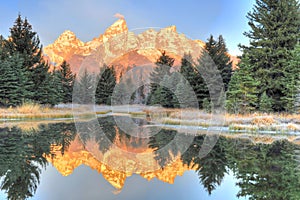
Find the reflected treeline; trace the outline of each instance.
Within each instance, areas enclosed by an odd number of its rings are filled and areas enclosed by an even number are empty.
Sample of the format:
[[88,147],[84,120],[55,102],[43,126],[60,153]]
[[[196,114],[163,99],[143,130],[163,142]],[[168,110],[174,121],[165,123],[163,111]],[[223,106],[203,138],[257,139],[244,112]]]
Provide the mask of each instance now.
[[[148,147],[148,138],[137,137],[132,134],[127,134],[133,132],[133,123],[137,126],[148,124],[147,120],[141,119],[134,119],[129,117],[119,116],[109,117],[101,117],[97,119],[89,121],[83,122],[77,122],[77,129],[82,142],[85,146],[90,141],[98,143],[98,149],[103,155],[114,145],[118,145],[117,146],[122,149],[121,144],[127,147],[138,148]],[[119,121],[119,124],[115,123]],[[122,127],[119,126],[121,123]]]
[[[172,155],[177,155],[178,151],[179,150],[175,149],[173,145],[170,145],[170,147],[166,147],[174,138],[176,135],[177,131],[173,130],[169,130],[161,129],[157,134],[150,138],[149,145],[149,147],[155,150],[156,152],[155,158],[158,162],[161,167],[164,168],[168,163],[172,161],[172,158],[169,156]],[[159,151],[163,148],[165,148],[167,149],[163,151]]]
[[[277,141],[272,144],[255,144],[251,141],[246,139],[232,139],[221,137],[211,151],[204,157],[199,157],[199,153],[204,140],[205,136],[198,136],[194,137],[179,133],[184,137],[190,137],[194,139],[186,151],[181,152],[176,149],[167,147],[167,150],[161,151],[158,149],[163,149],[172,139],[176,137],[176,131],[172,130],[163,130],[162,132],[152,137],[149,143],[149,147],[153,148],[156,153],[156,159],[162,166],[172,160],[172,155],[181,154],[181,159],[183,163],[195,168],[201,183],[210,195],[215,188],[221,184],[225,175],[232,172],[237,181],[236,185],[239,186],[240,190],[237,195],[239,197],[246,197],[252,200],[261,200],[300,199],[300,177],[297,168],[299,164],[295,158],[295,152],[299,147],[286,141]],[[170,153],[165,153],[169,151]]]
[[1,189],[7,193],[7,199],[12,200],[22,200],[33,196],[40,182],[41,169],[47,165],[47,160],[45,159],[45,155],[56,156],[51,154],[51,145],[60,145],[62,155],[67,149],[70,144],[74,139],[76,133],[74,123],[66,124],[68,123],[57,123],[59,124],[40,125],[38,130],[23,131],[19,127],[5,128],[0,128],[0,167]]
[[[205,135],[195,136],[179,133],[175,130],[159,129],[149,125],[145,120],[135,119],[127,121],[131,118],[124,117],[105,117],[92,121],[81,122],[77,124],[69,123],[63,123],[40,125],[37,130],[25,131],[17,127],[0,129],[0,168],[1,190],[6,192],[9,200],[22,200],[33,196],[39,184],[41,171],[47,164],[45,157],[55,157],[52,145],[59,146],[62,156],[78,133],[85,146],[90,142],[99,144],[99,149],[103,154],[109,150],[113,144],[127,151],[143,150],[150,148],[154,150],[156,159],[162,169],[178,157],[186,164],[196,170],[199,180],[210,195],[221,184],[226,174],[231,172],[237,180],[236,184],[240,189],[237,196],[258,200],[300,199],[299,158],[296,152],[300,152],[299,147],[286,141],[277,141],[272,144],[255,144],[251,141],[246,139],[232,139],[220,137],[210,152],[204,157],[198,157],[205,140]],[[144,138],[128,134],[128,130],[134,130],[130,123],[146,127],[143,134]],[[123,128],[118,127],[118,123],[122,123]],[[151,138],[144,137],[151,134]]]
[[196,168],[200,181],[207,190],[209,194],[219,185],[220,185],[227,171],[226,142],[227,142],[225,138],[220,137],[218,141],[212,150],[204,157],[200,157],[199,154],[200,151],[205,138],[202,136],[198,136],[194,138],[192,145],[187,149],[187,151],[182,154],[181,158],[184,164],[192,165]]

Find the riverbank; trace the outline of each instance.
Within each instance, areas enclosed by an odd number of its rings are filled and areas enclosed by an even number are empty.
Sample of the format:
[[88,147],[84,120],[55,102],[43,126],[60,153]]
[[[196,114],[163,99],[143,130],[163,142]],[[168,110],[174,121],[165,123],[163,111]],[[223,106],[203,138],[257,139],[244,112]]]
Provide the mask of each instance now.
[[221,130],[222,132],[235,133],[285,134],[292,135],[300,135],[300,115],[284,114],[276,114],[256,113],[245,115],[240,115],[224,114],[214,115],[200,110],[190,109],[167,109],[158,107],[138,105],[120,106],[81,105],[63,104],[53,107],[47,107],[36,104],[26,104],[22,106],[15,108],[0,109],[0,123],[16,121],[26,121],[31,120],[40,121],[63,120],[72,120],[76,118],[92,118],[96,116],[119,115],[125,115],[133,117],[143,118],[158,125],[171,127],[184,126],[190,129],[208,130],[212,128]]
[[266,133],[275,134],[295,134],[300,135],[300,115],[293,114],[273,113],[268,114],[266,113],[256,113],[244,115],[236,114],[228,114],[228,113],[216,115],[197,110],[188,109],[186,110],[170,110],[164,111],[168,114],[166,116],[160,119],[161,123],[169,125],[178,125],[202,127],[207,129],[210,128],[218,128],[225,132],[261,133],[268,134]]

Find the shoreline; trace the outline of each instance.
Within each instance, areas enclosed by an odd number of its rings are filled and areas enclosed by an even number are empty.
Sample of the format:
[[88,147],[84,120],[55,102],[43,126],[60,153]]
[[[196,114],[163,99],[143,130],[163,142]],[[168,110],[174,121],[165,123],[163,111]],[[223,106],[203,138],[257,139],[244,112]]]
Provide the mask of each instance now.
[[300,136],[300,115],[282,114],[273,113],[269,114],[263,113],[256,113],[244,115],[233,115],[227,114],[219,115],[215,115],[198,110],[192,109],[168,109],[159,107],[136,105],[115,106],[97,105],[82,105],[63,104],[50,108],[46,107],[30,108],[26,108],[26,112],[16,108],[0,109],[0,124],[14,123],[30,121],[68,121],[78,119],[86,119],[98,117],[115,116],[121,115],[136,118],[142,118],[157,125],[167,127],[178,127],[196,130],[209,131],[214,129],[231,134],[244,133],[267,135],[293,135]]

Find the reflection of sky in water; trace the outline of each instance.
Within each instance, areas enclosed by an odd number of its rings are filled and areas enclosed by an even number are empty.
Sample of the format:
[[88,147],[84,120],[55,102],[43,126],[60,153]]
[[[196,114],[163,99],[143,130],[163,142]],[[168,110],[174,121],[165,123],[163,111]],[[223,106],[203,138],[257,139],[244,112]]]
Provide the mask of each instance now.
[[[84,199],[91,200],[113,200],[117,199],[124,200],[148,200],[153,199],[158,200],[162,199],[167,200],[171,199],[178,200],[184,199],[191,200],[204,200],[208,199],[215,200],[232,200],[237,199],[236,195],[238,192],[239,188],[235,186],[236,180],[229,175],[225,176],[221,186],[214,191],[210,197],[199,182],[198,177],[194,171],[186,171],[183,177],[178,176],[175,180],[175,184],[169,184],[155,179],[148,181],[138,175],[134,175],[127,179],[123,189],[119,194],[115,195],[114,192],[117,192],[100,174],[86,166],[81,166],[74,170],[74,173],[64,178],[53,166],[49,165],[46,171],[43,170],[41,178],[41,183],[38,188],[36,194],[32,200],[80,200]],[[5,199],[3,192],[0,192],[0,199]]]
[[[101,164],[90,158],[90,154],[86,150],[77,136],[74,124],[58,123],[40,127],[39,134],[22,134],[22,130],[15,128],[10,129],[6,128],[0,130],[1,134],[0,171],[3,177],[0,177],[0,181],[5,177],[9,180],[7,184],[11,187],[5,187],[4,191],[0,191],[0,200],[6,200],[5,190],[9,191],[15,199],[20,195],[29,196],[26,192],[31,186],[25,181],[36,172],[35,167],[44,154],[48,155],[47,160],[58,166],[62,174],[72,174],[64,178],[50,163],[46,170],[42,170],[40,182],[37,186],[36,195],[30,200],[70,200],[85,199],[89,200],[98,199],[108,200],[113,199],[137,200],[142,199],[153,199],[157,200],[164,199],[184,199],[191,200],[195,199],[212,200],[235,200],[238,193],[260,198],[274,199],[300,199],[300,193],[296,190],[299,186],[299,177],[295,170],[299,163],[295,162],[293,155],[299,147],[285,141],[278,141],[271,144],[255,144],[248,140],[240,139],[228,139],[220,136],[218,142],[208,156],[201,160],[197,159],[199,148],[204,136],[195,136],[193,143],[186,152],[182,154],[180,162],[173,163],[178,165],[171,165],[163,171],[155,171],[150,177],[156,176],[167,182],[172,182],[174,176],[187,169],[181,164],[196,164],[203,167],[197,170],[199,174],[194,171],[186,171],[183,177],[177,177],[174,185],[155,179],[149,181],[138,175],[134,175],[126,179],[123,189],[119,191],[115,189],[123,186],[125,175],[113,170],[105,170],[104,175],[97,172],[86,165],[94,166]],[[125,137],[124,133],[115,128],[114,120],[107,118],[101,123],[109,132],[108,136],[123,147],[132,148],[138,145],[148,145],[152,150],[163,146],[171,140],[176,132],[164,130],[157,134],[144,144],[139,140]],[[108,151],[109,147],[104,145],[99,151],[107,152],[113,159],[120,158],[131,160],[113,148]],[[158,157],[157,162],[163,164],[177,152],[176,148],[171,148],[168,155],[157,152]],[[230,170],[237,171],[235,176],[231,173],[223,178],[223,173]],[[98,144],[104,136],[100,134],[95,141],[91,141]],[[86,164],[79,167],[72,172],[72,168],[77,166],[77,162]],[[213,191],[210,197],[203,185]],[[236,185],[237,180],[233,177],[241,177],[240,184]],[[119,160],[114,164],[122,166],[123,161]],[[214,189],[213,185],[218,184],[220,180],[222,185]],[[51,160],[50,152],[56,155],[55,159]],[[255,184],[251,181],[259,177],[259,181]],[[125,169],[132,169],[132,166],[124,165]],[[10,140],[13,133],[16,140]],[[12,146],[16,146],[16,150],[11,151]],[[83,135],[87,142],[89,137]],[[123,144],[119,142],[122,137]],[[49,148],[49,143],[54,145]],[[111,182],[106,181],[103,176]]]

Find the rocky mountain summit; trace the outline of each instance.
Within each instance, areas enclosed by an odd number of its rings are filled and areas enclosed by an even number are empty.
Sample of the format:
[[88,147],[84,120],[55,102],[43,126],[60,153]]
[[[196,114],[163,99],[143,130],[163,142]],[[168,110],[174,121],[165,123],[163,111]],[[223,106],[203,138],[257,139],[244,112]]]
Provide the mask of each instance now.
[[73,32],[68,30],[64,32],[56,39],[54,43],[49,45],[44,48],[44,52],[53,65],[60,65],[64,59],[70,64],[72,70],[76,73],[78,73],[81,67],[86,67],[96,72],[104,63],[108,65],[112,64],[116,66],[116,69],[122,70],[122,68],[127,68],[128,66],[153,64],[161,55],[161,51],[166,51],[168,55],[172,56],[175,60],[175,66],[179,65],[182,56],[186,53],[191,53],[194,58],[198,58],[204,50],[205,43],[200,40],[193,40],[187,37],[183,34],[178,33],[175,26],[166,27],[159,30],[153,29],[146,29],[140,33],[128,30],[127,24],[125,19],[119,19],[113,24],[107,28],[105,32],[92,40],[87,42],[82,42]]

